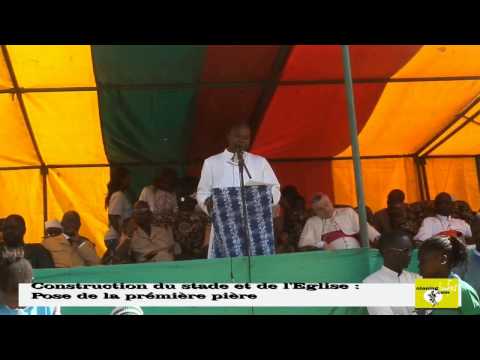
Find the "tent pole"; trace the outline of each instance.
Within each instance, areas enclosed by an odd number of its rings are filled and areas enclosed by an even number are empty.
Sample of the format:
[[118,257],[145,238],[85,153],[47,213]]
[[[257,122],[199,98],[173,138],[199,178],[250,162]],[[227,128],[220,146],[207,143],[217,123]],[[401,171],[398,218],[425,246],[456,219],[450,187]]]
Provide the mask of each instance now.
[[425,201],[426,199],[424,184],[423,175],[421,168],[421,163],[420,165],[421,160],[419,157],[415,157],[415,166],[418,183],[419,188],[420,192],[420,197],[422,201]]
[[425,196],[426,199],[424,200],[430,201],[431,199],[429,187],[428,182],[428,178],[426,168],[426,158],[422,157],[418,159],[420,159],[420,167],[424,184]]
[[347,99],[349,126],[352,150],[352,154],[354,166],[355,182],[360,222],[360,234],[363,247],[369,247],[367,227],[367,218],[365,205],[365,201],[362,172],[360,154],[358,139],[358,134],[354,98],[353,86],[350,61],[349,49],[348,45],[342,45],[342,53],[344,73],[345,87]]
[[470,123],[472,123],[480,114],[480,110],[470,117],[464,116],[463,116],[466,120],[459,126],[457,127],[447,135],[435,144],[420,156],[425,157],[429,155],[435,150],[445,143],[446,142],[466,126]]
[[480,96],[477,96],[474,100],[452,119],[452,121],[433,137],[420,148],[415,154],[418,157],[422,156],[426,157],[428,154],[423,153],[427,150],[442,136],[448,132],[456,123],[466,116],[466,115],[474,106],[480,102]]
[[480,155],[478,155],[476,156],[475,157],[476,164],[477,176],[479,188],[480,190]]
[[47,183],[48,169],[45,165],[40,168],[40,173],[42,177],[42,185],[43,205],[43,213],[44,223],[49,220],[48,217],[48,190]]
[[43,209],[43,213],[44,221],[48,221],[47,177],[47,170],[45,162],[42,156],[34,134],[25,104],[20,86],[19,86],[10,56],[6,45],[1,45],[1,49],[6,66],[13,86],[12,93],[16,95],[22,116],[35,152],[40,164],[40,170],[42,178]]

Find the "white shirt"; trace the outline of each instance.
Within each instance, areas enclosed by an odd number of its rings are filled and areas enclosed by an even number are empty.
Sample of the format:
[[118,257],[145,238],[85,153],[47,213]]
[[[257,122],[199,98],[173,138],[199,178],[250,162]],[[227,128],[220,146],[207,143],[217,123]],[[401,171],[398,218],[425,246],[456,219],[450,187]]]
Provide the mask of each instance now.
[[[400,275],[396,272],[382,265],[382,268],[376,272],[370,275],[362,281],[365,283],[415,283],[416,278],[421,278],[420,274],[413,273],[403,270]],[[415,307],[367,307],[369,315],[415,315]]]
[[[132,206],[130,202],[126,196],[123,191],[117,191],[111,195],[109,202],[108,211],[108,215],[115,215],[120,216],[120,225],[121,227],[125,220],[129,219],[132,215]],[[106,239],[115,237],[119,240],[120,236],[111,224],[110,227],[106,235]]]
[[424,241],[435,236],[444,231],[453,230],[461,232],[463,234],[463,238],[472,236],[470,225],[463,220],[459,219],[453,218],[449,216],[436,215],[435,217],[428,217],[424,219],[420,228],[417,234],[414,238],[414,240]]
[[[238,163],[234,158],[234,154],[226,150],[224,152],[210,157],[204,161],[198,186],[196,196],[198,204],[203,211],[208,213],[204,203],[212,194],[212,189],[217,188],[240,187],[240,177]],[[246,152],[244,152],[244,161],[252,178],[250,179],[246,171],[243,171],[245,185],[250,181],[260,182],[273,185],[271,189],[273,198],[273,206],[279,203],[281,194],[280,189],[280,184],[267,160],[263,157]],[[213,226],[211,227],[208,254],[208,258],[212,258],[214,233]]]
[[178,209],[178,207],[176,195],[159,189],[155,189],[154,185],[149,185],[151,186],[144,187],[138,200],[148,202],[150,209],[153,213],[160,212],[176,212]]
[[[226,150],[224,152],[208,158],[204,161],[196,195],[199,206],[206,212],[205,204],[205,200],[210,197],[212,193],[212,189],[217,188],[240,187],[240,176],[237,162],[232,160],[234,154]],[[246,152],[244,152],[244,160],[252,178],[249,178],[246,171],[243,172],[245,185],[250,181],[260,182],[272,185],[273,206],[279,203],[280,197],[280,185],[268,161],[263,157]]]
[[[351,208],[336,208],[332,217],[328,219],[323,219],[317,216],[312,217],[308,219],[300,236],[299,247],[312,246],[319,248],[323,248],[327,250],[334,250],[356,248],[360,247],[358,240],[353,236],[359,233],[360,227],[358,214]],[[335,240],[328,244],[322,240],[322,235],[339,230],[343,231],[347,236]],[[367,225],[369,241],[372,242],[381,234],[369,224]]]

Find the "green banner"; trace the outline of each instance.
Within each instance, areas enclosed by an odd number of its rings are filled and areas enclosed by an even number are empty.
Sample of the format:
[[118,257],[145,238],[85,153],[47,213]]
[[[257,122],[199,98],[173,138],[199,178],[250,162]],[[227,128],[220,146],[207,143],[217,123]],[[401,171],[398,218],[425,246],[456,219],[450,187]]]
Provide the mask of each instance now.
[[[97,267],[86,267],[70,269],[48,269],[35,271],[35,282],[68,283],[106,283],[115,282],[148,283],[167,282],[171,283],[194,282],[212,283],[217,282],[227,283],[246,282],[248,278],[248,257],[168,262]],[[254,257],[251,260],[251,272],[252,282],[258,283],[263,282],[277,283],[288,282],[332,282],[359,283],[371,273],[376,271],[382,266],[382,259],[377,250],[369,249],[354,249],[338,251],[322,251]],[[358,315],[366,314],[366,308],[319,307],[315,308],[195,308],[166,307],[162,308],[144,307],[145,314],[234,314],[238,315],[253,314],[273,314]],[[113,308],[82,307],[84,308],[62,308],[62,314],[109,314]],[[409,271],[418,272],[416,251],[413,256]]]

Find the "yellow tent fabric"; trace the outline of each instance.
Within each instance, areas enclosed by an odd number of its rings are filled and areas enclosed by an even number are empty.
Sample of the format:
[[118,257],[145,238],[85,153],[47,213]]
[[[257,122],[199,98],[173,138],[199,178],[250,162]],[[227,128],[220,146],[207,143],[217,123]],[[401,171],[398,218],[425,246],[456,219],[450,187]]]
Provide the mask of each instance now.
[[[415,169],[414,159],[410,158],[391,158],[389,159],[370,159],[362,160],[363,181],[365,189],[369,189],[365,192],[366,203],[373,211],[377,211],[386,206],[386,199],[389,191],[393,189],[402,189],[406,195],[406,201],[413,202],[420,199],[418,180]],[[341,204],[350,204],[356,206],[357,202],[354,184],[353,160],[334,160],[332,164],[333,180],[336,203]]]
[[7,89],[12,87],[12,83],[11,80],[5,61],[2,56],[0,60],[0,89]]
[[37,157],[20,109],[16,95],[8,94],[0,94],[0,118],[2,119],[0,129],[0,167],[7,167],[39,165],[40,163]]
[[[16,45],[6,47],[15,74],[10,74],[3,56],[0,62],[0,88],[9,89],[13,88],[12,75],[16,77],[19,87],[24,91],[22,95],[29,121],[42,159],[46,165],[107,164],[100,126],[98,103],[90,46],[49,46],[38,45],[32,46]],[[47,177],[47,191],[48,217],[60,219],[65,211],[77,210],[82,218],[81,233],[96,242],[99,255],[105,251],[103,236],[106,230],[106,213],[103,207],[109,168],[94,167],[90,168],[50,168]],[[2,198],[0,209],[1,218],[16,212],[26,217],[27,229],[26,242],[41,242],[43,234],[43,205],[41,173],[39,169],[30,170],[0,171],[0,182]],[[0,128],[0,166],[5,167],[9,166],[42,165],[36,152],[16,95],[5,93],[0,95],[0,115],[9,120],[3,122]]]
[[25,88],[47,88],[70,87],[96,87],[93,69],[90,46],[86,45],[65,45],[61,46],[57,45],[9,45],[7,47],[19,86]]
[[[479,120],[480,108],[480,102],[470,108],[463,117],[459,118],[444,135],[439,138],[430,148],[444,139],[451,134],[451,137],[445,141],[430,153],[430,155],[478,155],[480,152],[479,146],[480,132],[480,124]],[[455,133],[454,133],[457,129],[459,130]]]
[[477,174],[475,159],[471,158],[428,158],[426,165],[428,184],[430,193],[433,197],[442,192],[449,192],[455,199],[467,201],[472,207],[474,211],[480,210],[480,201],[479,182]]
[[49,170],[48,183],[48,212],[50,217],[60,220],[65,212],[71,210],[75,210],[81,214],[82,224],[81,230],[82,234],[96,243],[96,249],[99,255],[103,254],[106,249],[103,240],[103,235],[107,230],[107,216],[106,211],[103,205],[106,194],[106,185],[109,180],[109,169],[106,167],[87,167],[83,168],[58,168]]
[[25,242],[31,243],[34,242],[40,242],[43,234],[43,218],[42,177],[38,169],[30,170],[6,170],[0,171],[0,189],[1,193],[0,210],[0,215],[4,217],[11,214],[18,214],[23,216],[25,220],[27,230],[26,231]]
[[[410,78],[433,78],[427,81],[392,82],[387,84],[369,119],[359,135],[360,152],[362,156],[405,155],[414,154],[418,151],[454,120],[472,101],[480,95],[480,80],[458,80],[446,79],[442,81],[442,77],[476,76],[480,75],[480,46],[427,45],[423,47],[405,66],[391,77],[396,80]],[[480,124],[471,122],[430,154],[433,155],[480,155]],[[354,192],[355,187],[353,176],[347,185],[344,180],[339,180],[334,172],[335,194],[336,199],[351,199],[351,203],[356,203]],[[365,191],[367,198],[373,196],[367,194],[378,194],[379,184],[366,180],[372,169],[364,165],[363,172],[365,180]],[[460,118],[434,143],[429,148],[434,146],[463,123],[466,118]],[[443,172],[439,166],[429,166],[428,177],[441,178]],[[367,201],[373,208],[383,207],[386,195],[380,199]],[[412,192],[408,187],[398,187],[411,194],[411,201],[421,200],[419,191]],[[463,191],[458,187],[468,184],[451,183],[448,188],[457,193]],[[480,108],[479,103],[466,113],[466,117],[476,115]],[[336,156],[338,157],[351,156],[351,146]],[[470,192],[478,192],[478,185],[469,181]],[[338,172],[343,166],[334,161],[333,167]],[[404,181],[400,178],[397,182],[400,186]]]
[[[412,154],[419,150],[427,141],[431,139],[476,97],[480,95],[480,80],[439,81],[438,79],[429,81],[405,82],[388,83],[369,120],[359,135],[359,139],[362,155]],[[480,46],[428,45],[422,48],[405,66],[392,76],[392,79],[439,77],[475,76],[480,74],[480,64],[477,60],[480,56]],[[351,151],[350,147],[337,156],[351,156]],[[480,154],[480,143],[477,149]]]
[[62,92],[28,93],[23,96],[34,134],[44,161],[47,165],[56,164],[66,165],[71,164],[104,164],[108,163],[103,146],[99,115],[97,94],[94,90],[85,92]]
[[478,155],[479,151],[478,148],[478,144],[480,137],[480,123],[476,122],[469,122],[469,123],[448,140],[432,152],[430,155]]
[[[478,81],[459,81],[400,83],[392,83],[387,85],[373,112],[359,136],[360,151],[363,156],[386,155],[401,155],[412,154],[416,152],[439,132],[444,127],[452,121],[455,115],[461,111],[475,97],[480,93],[480,80]],[[351,156],[351,147],[337,156]]]
[[471,76],[480,75],[480,68],[478,60],[480,53],[480,47],[473,45],[424,45],[416,55],[405,66],[392,76],[392,78],[437,77]]

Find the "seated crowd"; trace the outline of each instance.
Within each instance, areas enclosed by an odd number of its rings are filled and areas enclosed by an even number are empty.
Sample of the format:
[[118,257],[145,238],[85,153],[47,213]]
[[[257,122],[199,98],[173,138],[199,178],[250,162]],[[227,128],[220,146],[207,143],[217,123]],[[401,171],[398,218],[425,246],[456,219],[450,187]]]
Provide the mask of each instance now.
[[[129,172],[126,168],[114,168],[112,172],[105,203],[108,213],[110,227],[104,238],[107,250],[102,259],[98,257],[93,240],[80,235],[81,216],[75,211],[67,211],[60,222],[53,219],[45,223],[45,238],[38,244],[24,244],[25,220],[19,215],[11,215],[0,221],[0,241],[13,248],[23,248],[26,257],[35,269],[52,267],[65,268],[96,265],[198,259],[206,258],[212,224],[207,214],[202,211],[195,200],[195,195],[198,179],[189,176],[178,181],[174,170],[166,168],[157,174],[150,185],[143,189],[137,201],[132,206],[127,196],[131,180]],[[274,208],[274,224],[277,254],[316,250],[340,250],[360,247],[360,224],[357,209],[342,205],[334,205],[326,194],[317,193],[308,204],[294,186],[285,186],[282,191],[280,203]],[[471,226],[478,218],[465,201],[453,201],[449,194],[441,193],[432,201],[418,202],[406,205],[404,193],[400,190],[393,190],[388,195],[386,208],[373,214],[367,206],[367,230],[370,246],[378,248],[380,235],[395,230],[403,230],[412,237],[414,246],[418,246],[426,240],[438,235],[457,236],[464,244],[474,244]]]
[[75,211],[66,212],[61,221],[54,219],[45,222],[45,236],[37,243],[25,243],[26,224],[22,216],[14,214],[0,220],[0,243],[9,248],[20,249],[33,268],[66,268],[107,264],[117,264],[196,259],[206,258],[211,224],[208,216],[197,205],[195,194],[198,179],[189,177],[177,181],[175,172],[169,169],[162,170],[155,178],[152,184],[143,189],[138,201],[132,207],[126,194],[130,185],[130,175],[126,169],[118,168],[113,171],[106,202],[110,227],[104,238],[107,250],[102,259],[98,256],[94,241],[80,234],[81,222],[80,215]]
[[[293,186],[286,186],[282,192],[282,197],[275,221],[277,244],[277,253],[282,253],[323,249],[327,250],[355,248],[360,246],[358,209],[343,205],[333,205],[328,196],[320,193],[312,197],[311,208],[306,208],[304,199]],[[480,214],[475,213],[465,201],[454,201],[448,193],[441,193],[432,201],[423,201],[410,204],[405,203],[405,194],[397,189],[390,192],[387,199],[387,207],[375,213],[367,207],[367,229],[370,246],[376,248],[381,234],[390,232],[394,230],[403,230],[411,235],[414,247],[418,247],[426,240],[436,235],[448,235],[457,237],[466,245],[475,244],[471,226],[478,221]]]

